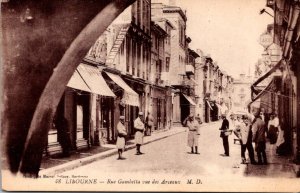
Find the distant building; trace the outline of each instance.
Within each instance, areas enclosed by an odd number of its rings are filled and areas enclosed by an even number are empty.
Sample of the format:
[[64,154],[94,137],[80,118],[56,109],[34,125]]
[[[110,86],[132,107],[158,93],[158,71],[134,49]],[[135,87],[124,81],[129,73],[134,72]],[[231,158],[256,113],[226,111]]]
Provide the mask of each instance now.
[[235,79],[234,79],[233,83],[232,96],[232,111],[238,110],[247,111],[247,106],[251,100],[251,89],[250,89],[252,82],[253,84],[253,80],[252,76],[246,76],[246,74],[240,74],[239,78]]

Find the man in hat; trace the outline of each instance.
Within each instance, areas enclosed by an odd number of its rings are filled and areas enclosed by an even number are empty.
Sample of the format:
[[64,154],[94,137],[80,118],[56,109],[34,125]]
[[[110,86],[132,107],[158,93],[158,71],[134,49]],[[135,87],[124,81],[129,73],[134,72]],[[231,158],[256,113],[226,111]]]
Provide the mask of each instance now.
[[257,153],[258,161],[258,163],[259,165],[264,164],[268,164],[265,150],[266,148],[266,143],[265,132],[266,134],[265,124],[260,115],[261,114],[256,114],[256,118],[252,126],[253,135],[252,137],[252,141],[255,142],[255,149]]
[[191,147],[191,152],[193,155],[194,151],[194,146],[195,148],[195,154],[199,154],[198,151],[198,139],[200,134],[199,131],[199,124],[198,122],[194,120],[193,114],[190,114],[188,117],[187,124],[188,130],[189,128],[188,137],[188,146]]
[[127,136],[127,132],[124,124],[125,122],[125,116],[120,116],[120,118],[118,119],[120,119],[118,124],[117,125],[117,131],[118,135],[116,144],[118,151],[118,160],[122,160],[126,158],[122,157],[122,154],[125,148],[125,137]]
[[143,144],[144,130],[145,128],[143,116],[143,112],[139,112],[138,116],[134,121],[134,127],[136,131],[135,134],[135,138],[136,148],[137,152],[136,155],[140,155],[143,154],[140,150],[141,145]]
[[225,132],[229,130],[229,122],[226,117],[227,116],[223,115],[221,116],[223,120],[221,128],[220,127],[221,132],[220,137],[222,138],[223,142],[224,152],[225,150],[224,154],[221,155],[224,156],[229,156],[229,150],[228,135],[225,134]]

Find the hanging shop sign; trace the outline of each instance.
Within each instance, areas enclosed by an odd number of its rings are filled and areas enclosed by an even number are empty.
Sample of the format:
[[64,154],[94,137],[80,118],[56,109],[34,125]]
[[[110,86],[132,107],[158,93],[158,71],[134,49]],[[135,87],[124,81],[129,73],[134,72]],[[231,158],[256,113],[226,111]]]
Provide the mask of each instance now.
[[261,45],[265,48],[266,48],[272,44],[273,43],[273,39],[272,35],[268,33],[263,33],[265,34],[260,35],[259,41],[260,45]]

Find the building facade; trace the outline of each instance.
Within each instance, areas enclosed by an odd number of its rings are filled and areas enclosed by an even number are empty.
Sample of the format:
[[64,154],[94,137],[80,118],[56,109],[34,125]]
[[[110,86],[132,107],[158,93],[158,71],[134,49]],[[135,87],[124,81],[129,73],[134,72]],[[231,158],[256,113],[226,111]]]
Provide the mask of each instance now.
[[[135,132],[133,123],[140,111],[146,115],[149,111],[154,117],[154,130],[170,129],[174,125],[181,125],[184,119],[190,114],[199,115],[202,120],[218,120],[212,116],[218,117],[218,109],[215,103],[219,104],[223,97],[222,76],[217,66],[212,59],[199,52],[189,48],[190,38],[186,36],[186,23],[187,19],[184,11],[176,5],[167,5],[160,3],[153,3],[149,0],[138,0],[118,16],[114,21],[98,39],[91,48],[74,73],[67,86],[57,110],[53,126],[48,135],[48,145],[45,151],[46,154],[51,154],[68,151],[75,151],[79,149],[109,143],[115,143],[117,136],[116,127],[120,115],[125,115],[125,124],[129,137],[133,137]],[[214,110],[217,110],[216,116]]]
[[185,14],[180,7],[176,6],[172,6],[161,4],[160,3],[156,9],[158,13],[160,11],[164,18],[165,18],[173,25],[175,29],[171,31],[171,37],[170,41],[171,47],[171,51],[170,64],[171,68],[169,69],[168,78],[171,86],[174,88],[173,93],[172,101],[173,105],[173,111],[172,115],[173,115],[172,119],[174,124],[181,124],[184,119],[188,116],[188,113],[182,115],[181,102],[183,99],[182,91],[185,87],[184,82],[184,78],[186,75],[186,55],[187,51],[186,38],[186,23],[187,19]]
[[232,102],[232,111],[242,111],[247,112],[248,110],[248,105],[251,100],[251,92],[250,88],[253,81],[252,77],[249,75],[244,74],[240,74],[240,76],[239,77],[234,79],[233,83]]
[[[267,73],[257,79],[252,85],[252,103],[260,100],[259,107],[267,112],[277,113],[280,121],[281,127],[284,128],[285,149],[288,154],[294,156],[294,162],[299,165],[300,161],[300,120],[299,122],[300,108],[300,99],[299,95],[300,91],[300,77],[299,79],[300,72],[298,66],[299,66],[300,56],[299,52],[300,48],[299,38],[300,30],[300,4],[298,1],[272,0],[268,0],[265,4],[274,11],[274,25],[273,43],[279,46],[282,50],[281,55],[282,59],[277,62]],[[262,88],[259,87],[262,82],[267,79],[270,80],[268,85]],[[298,175],[300,175],[299,166],[298,168]]]

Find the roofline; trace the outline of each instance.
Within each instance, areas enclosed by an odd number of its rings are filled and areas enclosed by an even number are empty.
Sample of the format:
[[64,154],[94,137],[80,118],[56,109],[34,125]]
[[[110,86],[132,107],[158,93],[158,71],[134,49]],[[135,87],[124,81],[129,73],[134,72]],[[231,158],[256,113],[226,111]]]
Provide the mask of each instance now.
[[174,6],[167,6],[163,7],[163,13],[177,13],[175,12],[179,13],[184,20],[185,21],[187,21],[187,18],[185,14],[181,8],[182,7]]

